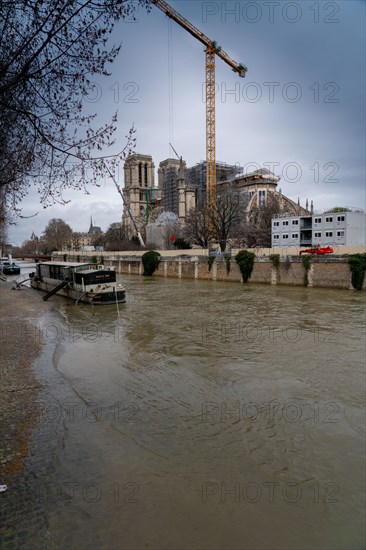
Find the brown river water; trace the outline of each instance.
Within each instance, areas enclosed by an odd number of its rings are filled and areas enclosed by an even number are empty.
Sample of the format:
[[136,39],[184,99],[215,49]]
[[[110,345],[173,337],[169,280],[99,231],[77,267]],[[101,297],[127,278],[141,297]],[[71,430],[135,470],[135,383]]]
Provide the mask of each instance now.
[[36,479],[37,495],[47,523],[33,538],[28,548],[155,550],[232,550],[363,549],[365,545],[364,517],[365,509],[365,294],[350,291],[120,276],[127,289],[127,304],[95,308],[54,297],[54,314],[44,319],[40,328],[48,343],[39,372],[46,386],[39,398],[44,411],[35,434],[29,468],[42,472],[42,461],[49,465]]

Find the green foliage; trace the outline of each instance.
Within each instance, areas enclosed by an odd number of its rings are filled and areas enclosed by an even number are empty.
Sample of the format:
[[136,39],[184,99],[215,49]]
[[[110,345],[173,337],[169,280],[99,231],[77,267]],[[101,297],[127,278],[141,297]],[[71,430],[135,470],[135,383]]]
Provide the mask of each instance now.
[[192,249],[191,243],[183,238],[177,238],[176,240],[175,238],[174,245],[176,249],[186,250],[191,249]]
[[97,258],[96,256],[92,256],[91,261],[93,264],[97,264]]
[[142,261],[144,268],[143,276],[152,276],[154,272],[158,267],[160,260],[161,257],[159,253],[155,251],[149,251],[145,253],[144,253],[142,257]]
[[102,264],[104,263],[104,259],[102,255],[100,257],[99,263]]
[[310,270],[311,264],[311,256],[307,254],[302,256],[302,264],[305,270],[304,277],[304,285],[305,287],[308,286],[309,281],[308,278],[308,271]]
[[229,275],[231,268],[231,257],[226,257],[225,259],[226,265],[227,276],[228,275]]
[[272,254],[274,255],[270,255],[270,259],[272,263],[273,267],[277,269],[279,267],[280,263],[280,255],[278,254]]
[[240,250],[235,257],[236,262],[239,266],[242,276],[244,282],[248,281],[251,275],[253,269],[255,257],[255,253],[244,250]]
[[350,255],[348,261],[352,275],[351,280],[353,288],[357,290],[362,290],[363,283],[366,269],[366,252],[361,254],[356,254]]
[[310,269],[311,263],[311,256],[307,254],[302,256],[302,264],[306,271],[308,271]]
[[77,255],[77,262],[80,263],[80,255]]
[[210,272],[212,267],[212,266],[215,260],[215,256],[209,256],[208,261],[208,268]]

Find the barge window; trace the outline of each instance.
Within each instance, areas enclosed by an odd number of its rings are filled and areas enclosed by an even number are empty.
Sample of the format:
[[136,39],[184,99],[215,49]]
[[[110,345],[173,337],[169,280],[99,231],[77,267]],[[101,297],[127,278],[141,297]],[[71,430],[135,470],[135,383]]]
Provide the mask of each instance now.
[[51,266],[50,267],[50,278],[57,279],[62,279],[61,267],[57,265]]

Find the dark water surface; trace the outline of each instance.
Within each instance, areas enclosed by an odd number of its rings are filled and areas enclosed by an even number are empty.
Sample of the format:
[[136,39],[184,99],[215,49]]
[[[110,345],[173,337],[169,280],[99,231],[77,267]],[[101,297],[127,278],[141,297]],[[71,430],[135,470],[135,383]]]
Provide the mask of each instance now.
[[89,308],[54,296],[55,316],[43,320],[42,330],[54,352],[42,368],[42,376],[48,383],[43,420],[55,426],[50,432],[58,444],[47,458],[53,465],[39,482],[44,490],[47,525],[34,539],[32,547],[85,549],[92,548],[187,550],[286,549],[362,549],[364,544],[365,344],[365,294],[347,291],[280,287],[126,276],[120,278],[127,288],[127,303],[116,307]]

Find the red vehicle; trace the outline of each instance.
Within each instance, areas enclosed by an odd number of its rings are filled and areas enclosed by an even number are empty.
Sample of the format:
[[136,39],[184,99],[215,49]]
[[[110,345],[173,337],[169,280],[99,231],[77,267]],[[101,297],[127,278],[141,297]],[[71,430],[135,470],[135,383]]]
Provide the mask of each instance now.
[[320,245],[313,245],[311,248],[303,250],[300,251],[299,255],[306,254],[314,254],[319,255],[330,254],[334,252],[334,251],[333,247],[329,246],[325,247],[320,247]]

